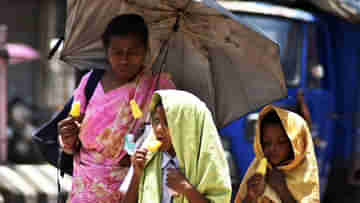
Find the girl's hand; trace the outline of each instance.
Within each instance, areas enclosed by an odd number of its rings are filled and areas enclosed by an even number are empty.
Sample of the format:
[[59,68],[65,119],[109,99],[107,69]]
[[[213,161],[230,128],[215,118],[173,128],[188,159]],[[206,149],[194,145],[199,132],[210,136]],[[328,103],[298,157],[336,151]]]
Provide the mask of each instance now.
[[145,166],[146,160],[146,156],[148,152],[148,150],[146,149],[138,149],[132,157],[132,159],[131,161],[134,168],[134,176],[138,178],[140,178],[143,174]]
[[168,170],[167,168],[168,173],[167,178],[167,186],[171,189],[178,193],[184,195],[187,189],[191,188],[192,186],[188,181],[184,175],[177,169],[173,168],[169,168]]
[[167,169],[168,174],[167,179],[167,186],[178,194],[180,194],[184,196],[188,199],[190,203],[210,203],[210,201],[194,187],[190,184],[184,175],[177,169],[173,168],[168,168],[170,169]]
[[247,180],[247,194],[248,198],[254,201],[255,200],[263,195],[265,190],[265,178],[263,175],[259,174],[255,174]]
[[295,203],[297,202],[287,186],[285,176],[285,174],[281,171],[275,168],[272,169],[272,170],[267,173],[266,181],[274,190],[279,196],[282,202],[291,203]]
[[277,192],[279,192],[287,188],[287,186],[285,178],[285,174],[281,171],[275,168],[272,168],[274,169],[268,171],[266,178],[266,182]]

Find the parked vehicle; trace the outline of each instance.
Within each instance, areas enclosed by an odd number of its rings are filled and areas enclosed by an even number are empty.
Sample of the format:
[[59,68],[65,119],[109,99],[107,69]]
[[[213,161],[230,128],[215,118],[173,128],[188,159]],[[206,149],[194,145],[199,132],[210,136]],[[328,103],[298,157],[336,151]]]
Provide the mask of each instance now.
[[[331,46],[329,38],[330,36],[325,23],[311,13],[304,11],[266,3],[250,2],[233,2],[222,4],[229,9],[240,18],[250,24],[254,24],[264,31],[267,36],[279,43],[281,52],[281,61],[287,84],[289,97],[273,104],[292,110],[296,110],[297,105],[296,100],[296,96],[299,90],[304,92],[305,100],[308,105],[310,111],[312,122],[312,134],[315,144],[319,167],[321,187],[322,194],[324,193],[326,186],[333,156],[333,146],[335,134],[335,96],[335,74],[332,67],[331,58],[329,50]],[[248,167],[255,156],[252,145],[255,132],[256,123],[258,116],[258,112],[252,112],[245,116],[239,120],[234,122],[221,130],[221,135],[229,139],[231,144],[231,151],[237,167],[237,172],[240,178],[243,177]]]

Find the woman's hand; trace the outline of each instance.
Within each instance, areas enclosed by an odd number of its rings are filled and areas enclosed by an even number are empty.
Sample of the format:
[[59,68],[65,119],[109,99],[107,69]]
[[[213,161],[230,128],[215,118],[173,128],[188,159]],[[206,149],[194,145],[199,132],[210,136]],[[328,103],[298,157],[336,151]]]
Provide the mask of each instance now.
[[146,156],[148,152],[148,150],[146,149],[138,149],[132,157],[132,164],[134,168],[134,176],[138,178],[140,178],[143,174],[145,166],[146,160]]
[[79,140],[78,135],[80,131],[80,124],[83,118],[83,115],[78,118],[74,118],[70,116],[63,120],[58,123],[58,131],[59,137],[58,137],[60,145],[63,149],[65,153],[70,154],[74,154],[76,151],[79,145]]
[[262,196],[265,190],[265,178],[263,175],[255,173],[253,176],[248,179],[247,184],[247,195],[246,199],[248,199],[252,201],[252,202],[257,200],[258,198]]

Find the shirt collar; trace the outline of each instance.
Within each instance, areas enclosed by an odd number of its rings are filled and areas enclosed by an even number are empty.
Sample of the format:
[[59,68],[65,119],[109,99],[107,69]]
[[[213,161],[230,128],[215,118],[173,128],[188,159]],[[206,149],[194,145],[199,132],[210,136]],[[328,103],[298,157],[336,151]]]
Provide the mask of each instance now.
[[179,165],[178,161],[176,157],[172,157],[171,155],[166,152],[163,152],[162,163],[161,167],[162,169],[166,167],[168,163],[172,160],[177,166]]

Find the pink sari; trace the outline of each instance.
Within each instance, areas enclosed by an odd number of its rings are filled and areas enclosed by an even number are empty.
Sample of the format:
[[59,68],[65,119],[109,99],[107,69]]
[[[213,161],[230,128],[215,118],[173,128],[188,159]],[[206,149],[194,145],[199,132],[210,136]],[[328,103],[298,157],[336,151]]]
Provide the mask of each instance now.
[[[127,153],[123,150],[124,142],[124,137],[132,125],[136,126],[131,131],[132,134],[138,129],[148,115],[152,96],[156,86],[156,78],[150,71],[144,71],[132,82],[126,84],[121,87],[105,93],[100,82],[98,84],[86,108],[85,115],[80,132],[81,147],[79,152],[74,157],[74,167],[72,187],[68,202],[75,203],[106,203],[119,202],[121,198],[119,188],[129,168],[119,166],[119,162]],[[88,79],[89,73],[82,78],[79,86],[74,93],[75,100],[80,100],[81,104],[85,103],[84,89]],[[137,103],[143,111],[145,116],[140,120],[134,121],[129,104],[131,99],[135,99]],[[159,83],[159,89],[173,89],[175,87],[168,74],[162,74]],[[82,104],[81,111],[84,112],[84,107]]]

